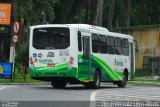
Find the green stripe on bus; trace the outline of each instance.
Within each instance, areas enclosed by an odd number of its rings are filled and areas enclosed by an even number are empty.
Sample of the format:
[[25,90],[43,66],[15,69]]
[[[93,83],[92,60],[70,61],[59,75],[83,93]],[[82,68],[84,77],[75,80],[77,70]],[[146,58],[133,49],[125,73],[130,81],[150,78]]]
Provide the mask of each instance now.
[[[96,62],[99,67],[100,65],[101,70],[102,68],[103,70],[112,80],[117,81],[121,80],[122,76],[121,74],[123,73],[118,73],[111,69],[111,68],[108,64],[98,57],[97,56],[93,56],[92,59],[92,61]],[[82,58],[83,56],[83,54],[81,54],[77,56],[79,57],[77,58]],[[92,64],[91,63],[91,65],[92,65]]]
[[110,76],[112,80],[120,80],[121,79],[118,74],[111,69],[108,65],[109,64],[107,64],[101,59],[95,56],[94,56],[93,60],[97,62],[104,71]]
[[61,64],[54,67],[37,67],[34,69],[39,70],[64,70],[68,68],[68,63],[63,63],[65,64]]

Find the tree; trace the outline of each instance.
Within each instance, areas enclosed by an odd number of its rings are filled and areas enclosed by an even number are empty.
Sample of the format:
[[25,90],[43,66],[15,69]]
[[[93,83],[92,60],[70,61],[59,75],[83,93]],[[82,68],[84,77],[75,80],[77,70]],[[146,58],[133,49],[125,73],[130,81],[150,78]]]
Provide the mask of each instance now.
[[86,9],[84,8],[85,4],[85,1],[83,0],[70,0],[70,2],[69,2],[65,0],[59,0],[54,4],[53,8],[54,6],[55,19],[54,23],[78,23],[82,22],[81,23],[83,22],[84,24],[85,20],[85,11]]
[[112,28],[113,18],[114,18],[115,6],[116,1],[114,0],[110,0],[110,1],[109,5],[110,3],[109,10],[108,19],[108,23],[107,26],[108,24],[108,29],[111,29]]
[[130,14],[131,4],[131,0],[125,0],[125,24],[126,26],[130,26]]
[[103,2],[104,4],[103,0],[98,0],[97,7],[96,22],[95,20],[96,24],[96,25],[101,26],[102,26],[103,16]]
[[159,8],[160,3],[159,0],[106,0],[55,0],[24,0],[26,1],[20,0],[12,0],[13,8],[13,15],[15,20],[20,19],[22,20],[23,24],[26,28],[31,25],[49,23],[81,23],[92,24],[100,26],[108,26],[109,29],[116,26],[128,26],[143,25],[156,24],[160,23],[160,14],[156,14],[160,12],[160,6]]

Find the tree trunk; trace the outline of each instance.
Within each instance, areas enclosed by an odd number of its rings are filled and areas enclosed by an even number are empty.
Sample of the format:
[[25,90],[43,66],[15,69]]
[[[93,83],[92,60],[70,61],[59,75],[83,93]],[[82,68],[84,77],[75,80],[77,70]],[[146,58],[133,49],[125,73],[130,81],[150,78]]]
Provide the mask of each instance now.
[[103,14],[103,5],[104,1],[102,0],[98,0],[97,7],[96,21],[96,25],[98,26],[102,26]]
[[89,1],[87,0],[85,2],[85,23],[88,23],[89,11],[89,4],[90,0]]
[[96,14],[95,13],[97,4],[97,0],[90,0],[90,7],[89,12],[90,10],[89,20],[89,24],[94,25],[95,25],[95,16]]
[[46,24],[46,11],[44,10],[42,11],[43,15],[43,24]]
[[109,11],[108,18],[108,29],[111,29],[112,27],[113,18],[115,10],[115,0],[111,0],[110,3]]
[[125,22],[127,27],[130,26],[130,14],[131,4],[131,0],[125,0]]
[[18,20],[17,19],[17,0],[12,0],[12,6],[13,4],[12,8],[13,6],[13,12],[12,10],[13,14],[13,18],[12,21]]

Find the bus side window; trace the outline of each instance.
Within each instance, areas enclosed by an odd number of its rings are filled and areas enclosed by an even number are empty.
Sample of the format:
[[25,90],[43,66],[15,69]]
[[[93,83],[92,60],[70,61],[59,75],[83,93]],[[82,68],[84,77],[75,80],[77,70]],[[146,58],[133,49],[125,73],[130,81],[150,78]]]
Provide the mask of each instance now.
[[118,55],[122,55],[122,43],[121,38],[117,38],[116,36],[115,41],[115,53]]
[[125,56],[129,56],[129,44],[128,39],[122,39],[123,54]]
[[102,53],[106,54],[107,52],[107,39],[105,35],[99,35],[100,41],[99,45],[100,47],[100,53]]
[[98,53],[100,49],[99,48],[99,36],[96,34],[92,34],[91,39],[92,37],[92,49],[93,53]]
[[114,37],[112,37],[108,36],[107,41],[107,48],[108,54],[114,54],[115,53],[114,46]]
[[82,50],[82,42],[81,37],[81,33],[82,32],[78,31],[78,49],[80,53]]

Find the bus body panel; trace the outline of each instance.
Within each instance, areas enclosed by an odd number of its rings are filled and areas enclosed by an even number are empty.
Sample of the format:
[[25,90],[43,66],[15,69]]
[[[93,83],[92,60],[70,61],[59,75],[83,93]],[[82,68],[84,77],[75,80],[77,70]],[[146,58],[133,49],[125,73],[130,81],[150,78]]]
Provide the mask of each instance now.
[[[97,53],[93,53],[91,49],[91,66],[92,77],[90,80],[88,77],[88,72],[86,70],[87,65],[85,59],[83,57],[83,52],[80,52],[78,58],[78,63],[79,79],[80,81],[84,81],[88,80],[89,81],[93,81],[94,79],[94,74],[96,69],[100,69],[102,73],[101,81],[121,81],[122,79],[124,70],[127,68],[128,72],[128,77],[130,77],[130,60],[129,56],[118,55],[112,54],[114,55],[108,54],[103,54]],[[90,29],[90,32],[99,34],[107,35],[109,33],[107,32],[97,31],[93,30],[92,32]],[[84,34],[84,32],[82,35],[83,38]],[[115,35],[111,35],[109,36],[113,36]],[[92,46],[91,44],[91,48],[92,50]],[[85,31],[80,31],[83,32]],[[91,37],[91,33],[90,34]]]
[[[76,53],[77,51],[75,47],[76,47],[76,43],[75,38],[77,38],[73,35],[70,35],[70,46],[65,49],[35,49],[33,46],[33,42],[30,42],[29,65],[30,65],[31,77],[36,79],[36,77],[42,77],[41,80],[46,80],[46,78],[51,77],[71,77],[76,78],[78,73],[77,72],[77,62],[76,64],[78,58],[77,57]],[[33,34],[33,30],[40,27],[31,27],[31,35]],[[70,29],[70,32],[68,33],[75,33],[75,30]],[[70,60],[72,57],[73,62],[74,63],[70,64]],[[31,36],[30,39],[30,41],[33,41],[33,36]],[[49,27],[44,27],[47,28]],[[61,28],[60,26],[59,28]]]

